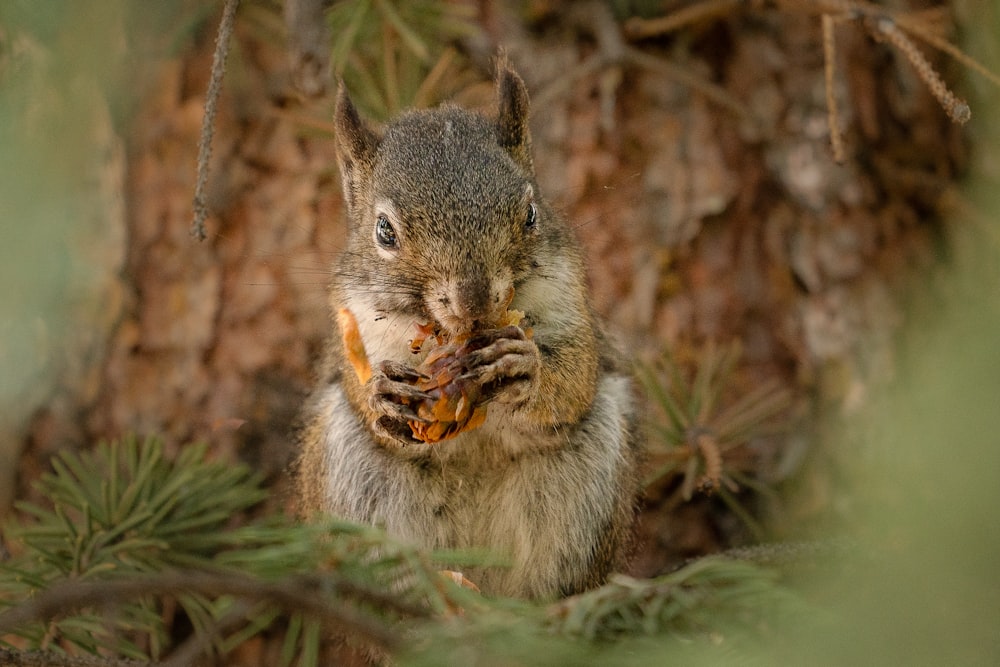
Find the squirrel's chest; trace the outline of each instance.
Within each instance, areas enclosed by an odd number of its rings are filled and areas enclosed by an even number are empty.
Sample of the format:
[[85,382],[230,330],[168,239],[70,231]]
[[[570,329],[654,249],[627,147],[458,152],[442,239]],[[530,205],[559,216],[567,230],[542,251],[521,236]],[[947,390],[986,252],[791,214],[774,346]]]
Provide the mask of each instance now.
[[419,471],[420,480],[413,489],[423,498],[416,504],[427,510],[418,521],[423,523],[421,542],[433,535],[432,546],[439,548],[461,548],[489,546],[507,551],[510,547],[509,541],[527,524],[525,500],[533,494],[530,471],[523,468],[524,462],[517,457],[507,457],[502,461],[494,457],[455,456],[446,461],[426,465]]
[[417,365],[426,354],[420,352],[414,353],[411,349],[410,343],[418,332],[418,327],[421,323],[414,318],[396,313],[387,313],[378,309],[367,299],[350,295],[342,305],[350,309],[357,322],[360,335],[368,358],[374,361],[394,361]]

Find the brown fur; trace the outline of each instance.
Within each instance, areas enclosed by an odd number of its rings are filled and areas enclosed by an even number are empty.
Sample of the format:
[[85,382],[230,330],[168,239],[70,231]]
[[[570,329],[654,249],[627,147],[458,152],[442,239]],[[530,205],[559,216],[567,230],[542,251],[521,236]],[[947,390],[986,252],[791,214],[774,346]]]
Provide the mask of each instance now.
[[[527,92],[518,75],[502,61],[498,70],[498,115],[494,120],[456,107],[407,112],[381,130],[364,123],[341,86],[335,114],[339,159],[351,231],[347,249],[335,267],[330,293],[332,311],[347,307],[354,313],[375,374],[362,385],[346,362],[335,320],[322,379],[308,406],[297,467],[300,505],[304,513],[330,512],[352,520],[382,525],[392,534],[430,548],[487,548],[510,560],[510,567],[482,568],[464,573],[487,593],[543,598],[574,593],[601,584],[619,561],[633,521],[636,488],[636,418],[632,380],[591,312],[580,253],[569,228],[539,195],[531,160]],[[434,320],[451,333],[477,333],[493,318],[513,287],[513,308],[523,311],[534,336],[491,333],[489,344],[476,354],[472,375],[491,396],[486,421],[481,427],[432,446],[411,439],[401,396],[412,390],[407,377],[422,358],[408,349],[417,324]],[[380,217],[390,224],[398,244],[388,246],[374,233]],[[528,224],[533,206],[538,224]]]

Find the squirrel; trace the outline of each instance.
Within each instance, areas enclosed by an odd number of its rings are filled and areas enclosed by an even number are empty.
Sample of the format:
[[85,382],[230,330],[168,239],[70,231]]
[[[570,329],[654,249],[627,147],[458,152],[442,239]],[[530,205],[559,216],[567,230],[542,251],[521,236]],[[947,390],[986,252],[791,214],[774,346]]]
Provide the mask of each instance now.
[[[506,565],[476,567],[464,573],[487,594],[539,599],[568,596],[603,584],[611,571],[622,566],[636,516],[640,451],[634,382],[628,362],[611,344],[590,304],[583,260],[571,228],[538,193],[528,124],[529,98],[523,81],[502,55],[496,67],[497,116],[492,117],[449,104],[430,110],[410,110],[380,128],[360,116],[341,81],[334,111],[336,151],[349,227],[348,244],[333,269],[329,295],[333,312],[350,309],[371,364],[371,377],[364,381],[353,371],[341,340],[343,323],[335,318],[317,386],[304,411],[295,470],[295,491],[300,515],[323,513],[382,527],[392,536],[429,549],[486,549],[506,559]],[[476,341],[475,350],[463,359],[463,380],[475,384],[488,410],[482,425],[432,445],[414,438],[409,424],[419,419],[411,402],[427,395],[415,387],[423,352],[414,352],[414,331],[430,322],[443,333]],[[524,312],[519,326],[496,326],[508,306]]]

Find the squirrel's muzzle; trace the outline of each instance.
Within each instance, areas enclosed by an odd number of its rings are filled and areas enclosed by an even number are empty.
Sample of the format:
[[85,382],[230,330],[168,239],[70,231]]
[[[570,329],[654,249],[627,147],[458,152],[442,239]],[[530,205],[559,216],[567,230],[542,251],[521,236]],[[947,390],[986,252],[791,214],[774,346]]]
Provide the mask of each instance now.
[[445,282],[430,291],[427,306],[438,323],[452,334],[459,336],[499,326],[513,297],[513,283],[507,276],[492,278],[481,274]]

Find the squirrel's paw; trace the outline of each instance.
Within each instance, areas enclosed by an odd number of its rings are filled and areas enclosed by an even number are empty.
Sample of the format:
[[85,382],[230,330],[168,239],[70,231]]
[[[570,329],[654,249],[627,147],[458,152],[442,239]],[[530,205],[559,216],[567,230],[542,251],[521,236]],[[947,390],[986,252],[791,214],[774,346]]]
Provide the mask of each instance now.
[[416,388],[414,383],[424,376],[412,368],[399,362],[384,361],[377,364],[368,383],[370,388],[369,407],[375,416],[371,426],[378,435],[403,443],[420,442],[413,438],[411,429],[409,425],[409,421],[427,422],[405,403],[431,399],[430,396]]
[[540,370],[541,358],[537,345],[516,325],[477,334],[469,342],[470,347],[479,348],[470,352],[462,359],[464,368],[462,379],[474,381],[481,386],[485,398],[515,405],[525,402],[532,394],[532,388]]

